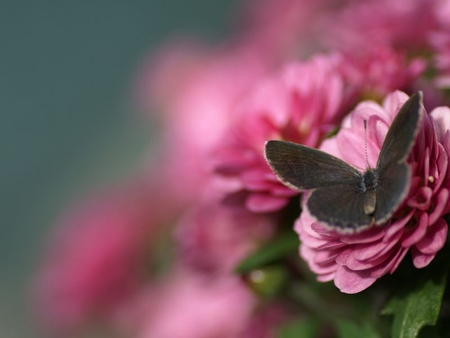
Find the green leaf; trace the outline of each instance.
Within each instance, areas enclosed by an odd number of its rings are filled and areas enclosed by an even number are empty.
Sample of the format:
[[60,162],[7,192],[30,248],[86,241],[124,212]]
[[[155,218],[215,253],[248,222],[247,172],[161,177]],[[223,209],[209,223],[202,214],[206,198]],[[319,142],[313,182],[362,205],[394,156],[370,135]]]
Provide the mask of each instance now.
[[251,255],[243,260],[236,268],[235,271],[240,274],[244,274],[272,263],[298,250],[299,242],[298,235],[291,231],[289,231],[280,235],[270,242],[264,245]]
[[[447,264],[442,264],[442,258],[440,264],[437,262],[431,266],[415,273],[409,276],[409,280],[405,281],[404,283],[394,296],[390,299],[385,307],[382,311],[382,314],[395,316],[392,331],[392,337],[408,338],[417,337],[420,331],[424,326],[436,324],[439,314],[442,299],[445,289],[448,270]],[[416,273],[420,276],[415,278]]]
[[338,337],[345,338],[358,338],[362,337],[367,338],[380,338],[380,336],[375,330],[368,322],[363,325],[359,325],[353,321],[346,319],[340,319],[336,320],[336,326]]
[[312,319],[305,319],[301,320],[297,320],[293,320],[283,325],[277,332],[276,337],[281,338],[300,338],[298,337],[307,338],[313,338],[317,337],[320,329],[319,321]]

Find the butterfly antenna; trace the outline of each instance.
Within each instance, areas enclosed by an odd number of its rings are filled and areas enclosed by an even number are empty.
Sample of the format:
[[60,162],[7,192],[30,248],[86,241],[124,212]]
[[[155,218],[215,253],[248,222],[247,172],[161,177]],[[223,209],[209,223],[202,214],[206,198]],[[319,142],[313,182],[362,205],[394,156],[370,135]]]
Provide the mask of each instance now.
[[367,138],[367,121],[368,120],[364,119],[364,131],[365,147],[365,156],[367,167],[367,168],[371,168],[370,167],[368,160],[368,155]]

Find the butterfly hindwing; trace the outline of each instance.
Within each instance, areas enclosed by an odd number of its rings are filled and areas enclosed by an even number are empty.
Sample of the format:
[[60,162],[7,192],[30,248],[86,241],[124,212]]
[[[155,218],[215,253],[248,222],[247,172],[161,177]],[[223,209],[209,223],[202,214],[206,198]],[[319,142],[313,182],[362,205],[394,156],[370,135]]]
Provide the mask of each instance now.
[[307,202],[307,206],[310,213],[312,215],[320,221],[343,232],[352,232],[356,230],[360,230],[365,227],[371,224],[373,217],[365,213],[363,205],[364,202],[363,193],[358,187],[359,181],[355,180],[355,182],[336,186],[319,188],[311,192]]
[[376,190],[376,207],[374,217],[376,224],[381,224],[385,222],[389,219],[399,206],[408,193],[411,177],[411,170],[409,166],[406,162],[395,162],[386,166],[378,178],[378,186]]

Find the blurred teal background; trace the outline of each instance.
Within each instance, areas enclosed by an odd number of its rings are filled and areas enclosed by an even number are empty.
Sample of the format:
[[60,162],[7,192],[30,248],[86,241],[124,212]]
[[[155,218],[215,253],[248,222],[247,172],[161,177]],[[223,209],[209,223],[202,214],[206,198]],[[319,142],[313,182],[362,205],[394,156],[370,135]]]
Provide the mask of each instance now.
[[237,2],[228,0],[212,1],[191,0],[125,1],[112,0],[68,1],[4,1],[0,7],[0,106],[2,119],[0,126],[1,172],[0,301],[0,337],[38,337],[27,313],[27,292],[46,236],[64,207],[94,189],[119,180],[134,169],[148,150],[151,138],[150,128],[140,122],[131,102],[131,85],[140,63],[147,54],[178,33],[194,33],[213,41],[225,36],[231,27],[227,27]]

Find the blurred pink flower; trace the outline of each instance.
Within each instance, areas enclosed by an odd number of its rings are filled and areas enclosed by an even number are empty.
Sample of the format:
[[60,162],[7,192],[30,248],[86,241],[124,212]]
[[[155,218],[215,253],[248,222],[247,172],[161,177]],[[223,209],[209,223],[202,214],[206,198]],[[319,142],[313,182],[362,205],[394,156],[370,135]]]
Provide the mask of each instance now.
[[275,338],[280,336],[278,333],[281,326],[290,320],[291,314],[286,304],[271,302],[265,304],[265,306],[261,306],[255,311],[247,324],[244,332],[241,336],[241,338]]
[[428,48],[428,34],[436,27],[436,20],[434,8],[438,0],[399,0],[395,1],[383,0],[368,0],[364,1],[351,1],[340,11],[331,12],[323,22],[324,28],[322,38],[328,46],[334,49],[357,53],[375,50],[381,47],[388,47],[396,49],[405,49],[416,52],[425,52]]
[[146,338],[176,338],[180,337],[187,338],[237,338],[244,331],[258,300],[238,277],[230,275],[223,275],[218,278],[208,278],[183,270],[179,271],[176,269],[165,278],[151,288],[145,297],[141,296],[139,300],[144,310],[141,317],[142,322],[137,325],[138,333],[133,337]]
[[182,204],[191,203],[202,193],[202,188],[209,176],[205,163],[206,154],[221,138],[223,133],[236,117],[236,106],[254,85],[258,81],[294,55],[306,55],[311,53],[311,41],[306,42],[301,39],[310,37],[317,17],[323,14],[322,9],[329,6],[329,0],[322,0],[314,2],[303,0],[268,0],[260,1],[248,0],[244,3],[234,36],[224,43],[212,48],[194,38],[179,39],[168,43],[157,54],[146,61],[139,72],[136,91],[140,106],[162,120],[162,141],[155,161],[160,180],[165,182],[167,194],[178,198]]
[[435,53],[434,60],[434,65],[437,71],[435,83],[440,88],[450,88],[450,2],[445,0],[437,1],[437,6],[434,8],[438,23],[438,27],[430,35],[430,42]]
[[276,222],[275,215],[261,214],[256,214],[248,211],[239,200],[223,202],[216,197],[211,197],[209,193],[201,202],[189,210],[181,220],[176,229],[177,245],[180,259],[187,265],[204,272],[213,273],[221,272],[231,273],[241,259],[245,257],[270,238],[274,234]]
[[89,198],[70,210],[62,219],[52,235],[46,248],[43,263],[33,286],[36,316],[45,331],[62,334],[81,329],[91,319],[105,319],[115,306],[128,297],[139,285],[143,276],[150,237],[153,216],[147,205],[144,193],[138,189],[130,188]]
[[346,103],[343,81],[337,69],[338,57],[333,56],[317,56],[308,62],[287,64],[275,77],[260,82],[238,110],[239,117],[227,132],[211,155],[211,167],[225,181],[224,185],[230,194],[237,193],[246,195],[245,204],[248,209],[254,212],[270,212],[279,210],[287,204],[290,198],[298,193],[281,184],[272,172],[264,159],[264,145],[268,139],[282,139],[317,147],[325,134],[331,130],[339,121],[341,112]]
[[400,89],[409,90],[416,89],[419,77],[423,74],[427,66],[426,60],[419,58],[414,58],[409,60],[403,52],[396,51],[387,47],[379,46],[368,53],[361,53],[357,51],[353,51],[342,54],[341,71],[346,82],[366,95],[383,96],[392,91]]
[[[294,226],[301,239],[300,255],[307,261],[312,271],[316,273],[320,282],[334,280],[335,285],[344,293],[356,293],[364,290],[385,274],[394,272],[409,250],[411,253],[415,267],[420,268],[427,266],[446,242],[448,227],[443,217],[449,210],[450,171],[448,165],[450,150],[450,108],[442,107],[433,110],[429,115],[425,114],[417,140],[408,161],[413,171],[410,192],[402,205],[386,225],[372,228],[357,234],[341,234],[328,230],[312,218],[305,208]],[[363,102],[344,120],[342,129],[336,136],[323,142],[321,149],[340,158],[358,168],[366,168],[365,151],[363,145],[365,141],[363,121],[367,119],[367,142],[368,160],[371,167],[375,167],[379,152],[388,129],[400,107],[408,98],[406,94],[397,91],[387,96],[381,107],[372,101]]]
[[317,47],[317,25],[328,8],[343,1],[317,0],[318,1],[301,0],[245,0],[243,3],[242,19],[238,21],[243,25],[240,30],[240,35],[242,40],[258,49],[263,53],[271,55],[276,60],[286,60],[293,56],[309,56]]
[[117,313],[116,322],[122,326],[121,331],[126,337],[130,336],[140,338],[213,338],[272,338],[277,327],[289,318],[288,309],[282,304],[267,302],[263,303],[256,296],[238,276],[223,274],[216,276],[205,274],[199,274],[180,265],[174,267],[168,274],[145,289]]
[[[230,45],[212,50],[190,47],[184,45],[177,48],[172,46],[167,54],[163,53],[158,61],[150,61],[159,67],[155,72],[150,71],[147,76],[154,81],[142,79],[141,83],[151,83],[147,89],[140,89],[141,92],[148,92],[148,98],[163,101],[160,105],[163,110],[162,142],[159,148],[156,167],[159,172],[160,180],[165,182],[166,192],[184,203],[192,203],[202,192],[202,188],[208,178],[205,162],[205,155],[218,140],[234,117],[234,106],[247,91],[252,83],[268,71],[270,67],[266,57],[247,47]],[[159,93],[163,97],[153,98]],[[174,55],[170,53],[180,53],[183,55]],[[184,70],[188,67],[189,71]]]

